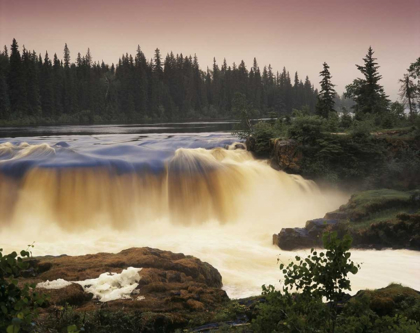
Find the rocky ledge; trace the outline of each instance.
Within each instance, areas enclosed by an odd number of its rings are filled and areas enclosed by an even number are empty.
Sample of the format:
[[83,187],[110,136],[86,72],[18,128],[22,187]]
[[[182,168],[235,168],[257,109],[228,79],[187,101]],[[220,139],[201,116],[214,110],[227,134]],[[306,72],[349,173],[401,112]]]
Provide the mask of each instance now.
[[83,313],[91,313],[104,308],[111,311],[139,312],[148,314],[146,321],[159,322],[159,327],[167,328],[163,331],[185,326],[193,315],[202,312],[210,312],[229,299],[222,287],[222,278],[219,272],[209,264],[201,261],[195,257],[149,248],[131,248],[116,254],[102,253],[81,256],[39,257],[32,259],[31,268],[19,282],[24,283],[38,283],[40,287],[47,281],[54,281],[61,279],[68,281],[80,281],[97,278],[102,274],[108,272],[118,274],[129,267],[142,268],[139,272],[140,279],[130,294],[124,299],[117,299],[105,303],[101,302],[75,282],[60,289],[52,289],[36,288],[39,292],[48,295],[48,305],[41,310],[45,319],[50,313],[55,313],[60,306],[71,306],[77,311]]
[[420,250],[420,194],[419,190],[409,191],[399,191],[384,189],[379,190],[360,192],[352,196],[347,204],[341,206],[338,210],[328,213],[322,218],[307,221],[304,228],[282,228],[280,234],[273,234],[273,244],[277,245],[284,250],[293,250],[301,248],[322,247],[322,233],[329,231],[335,231],[341,236],[347,233],[353,237],[353,247],[360,248],[372,248],[376,249],[387,248]]

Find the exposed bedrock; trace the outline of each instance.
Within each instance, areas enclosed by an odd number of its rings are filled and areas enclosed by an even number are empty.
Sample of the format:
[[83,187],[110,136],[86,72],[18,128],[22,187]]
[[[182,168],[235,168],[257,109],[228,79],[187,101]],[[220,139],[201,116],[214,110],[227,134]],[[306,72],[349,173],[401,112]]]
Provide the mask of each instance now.
[[272,156],[271,161],[271,166],[276,169],[284,171],[290,173],[299,173],[301,170],[301,165],[303,157],[302,151],[299,148],[298,142],[292,139],[285,140],[279,139],[275,139],[273,142]]
[[[138,285],[127,299],[121,299],[100,303],[96,300],[79,285],[75,284],[59,289],[49,289],[37,288],[40,292],[49,295],[49,306],[43,310],[49,312],[53,311],[56,305],[63,305],[68,304],[75,307],[81,311],[94,311],[105,305],[108,310],[119,311],[124,308],[124,311],[138,310],[142,312],[147,311],[153,313],[168,313],[167,320],[176,325],[184,325],[187,321],[190,313],[197,312],[210,311],[230,299],[222,288],[222,278],[218,270],[210,265],[194,257],[151,248],[131,248],[116,254],[102,253],[81,256],[39,257],[32,259],[32,269],[27,272],[26,277],[21,279],[20,283],[36,283],[61,279],[68,281],[79,281],[98,278],[104,272],[120,273],[129,267],[142,268],[139,273],[141,278]],[[176,311],[176,316],[172,315]]]
[[377,249],[386,248],[420,250],[420,194],[419,190],[409,191],[400,191],[383,189],[360,192],[352,196],[347,204],[341,206],[338,210],[328,213],[322,218],[307,221],[304,228],[282,228],[280,234],[273,234],[273,244],[277,245],[284,250],[293,250],[301,248],[322,247],[322,234],[326,231],[336,231],[339,235],[350,234],[353,239],[353,246],[360,248],[373,248]]

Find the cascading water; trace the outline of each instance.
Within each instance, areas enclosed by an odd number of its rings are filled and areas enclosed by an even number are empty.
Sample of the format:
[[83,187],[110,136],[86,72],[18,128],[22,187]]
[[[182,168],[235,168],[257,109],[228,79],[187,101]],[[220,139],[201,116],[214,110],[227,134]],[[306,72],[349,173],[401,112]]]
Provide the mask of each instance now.
[[[301,226],[309,219],[323,216],[327,212],[335,209],[348,199],[348,195],[335,191],[323,192],[311,181],[274,170],[264,161],[255,160],[248,151],[235,149],[234,138],[224,134],[156,135],[145,137],[131,135],[108,135],[55,137],[43,138],[32,138],[25,144],[21,140],[0,142],[0,246],[7,250],[18,250],[35,241],[34,255],[51,254],[79,254],[117,251],[130,247],[149,246],[194,255],[218,268],[223,276],[225,288],[232,297],[258,294],[263,283],[277,284],[280,275],[276,262],[279,253],[282,260],[288,260],[295,253],[286,253],[271,245],[271,235],[284,227]],[[352,251],[356,261],[365,262],[360,273],[354,280],[357,289],[363,287],[379,287],[394,281],[420,288],[411,271],[420,268],[419,256],[410,251],[383,251],[380,255],[374,251]],[[388,258],[387,267],[380,263],[384,258]],[[378,278],[380,272],[387,274]]]

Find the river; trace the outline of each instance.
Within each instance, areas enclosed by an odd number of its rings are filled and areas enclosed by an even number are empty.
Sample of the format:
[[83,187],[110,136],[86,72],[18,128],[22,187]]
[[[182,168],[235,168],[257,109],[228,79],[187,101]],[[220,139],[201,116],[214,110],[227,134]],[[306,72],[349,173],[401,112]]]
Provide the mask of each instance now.
[[[238,139],[231,134],[233,122],[195,122],[139,125],[30,127],[0,129],[0,245],[6,252],[23,249],[34,242],[33,255],[73,255],[103,252],[116,252],[131,247],[151,247],[193,255],[217,268],[223,276],[224,289],[234,298],[260,294],[262,284],[281,285],[277,259],[287,263],[296,254],[303,255],[309,251],[285,252],[272,245],[272,234],[279,232],[282,227],[303,226],[307,220],[324,216],[326,212],[336,209],[348,200],[349,193],[326,189],[320,190],[316,184],[301,177],[273,170],[265,161],[255,160],[250,153],[235,146]],[[353,249],[352,258],[363,265],[361,271],[352,278],[353,293],[360,289],[384,287],[393,281],[420,290],[420,253],[406,250],[361,251]]]

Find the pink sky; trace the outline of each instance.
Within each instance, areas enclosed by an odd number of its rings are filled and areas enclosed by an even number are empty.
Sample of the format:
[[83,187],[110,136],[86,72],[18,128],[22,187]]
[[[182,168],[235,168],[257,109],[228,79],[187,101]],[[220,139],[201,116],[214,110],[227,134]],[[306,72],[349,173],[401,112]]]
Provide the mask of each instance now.
[[399,86],[398,82],[411,62],[420,56],[420,0],[258,0],[211,0],[65,0],[0,0],[0,44],[10,46],[13,37],[18,40],[19,45],[38,52],[62,55],[65,42],[69,45],[73,61],[78,52],[84,54],[89,46],[94,60],[115,64],[122,53],[135,53],[138,43],[148,58],[152,57],[155,47],[160,48],[163,55],[169,52],[188,54],[196,53],[202,67],[211,66],[213,57],[221,64],[225,56],[228,63],[245,61],[249,69],[253,60],[256,56],[260,66],[271,64],[274,70],[281,70],[284,65],[292,73],[297,70],[301,76],[307,75],[318,86],[318,74],[325,60],[330,66],[336,90],[341,93],[346,85],[359,75],[355,64],[361,64],[368,47],[372,46],[378,59],[385,89],[392,99],[397,99]]

